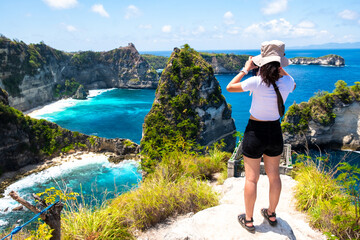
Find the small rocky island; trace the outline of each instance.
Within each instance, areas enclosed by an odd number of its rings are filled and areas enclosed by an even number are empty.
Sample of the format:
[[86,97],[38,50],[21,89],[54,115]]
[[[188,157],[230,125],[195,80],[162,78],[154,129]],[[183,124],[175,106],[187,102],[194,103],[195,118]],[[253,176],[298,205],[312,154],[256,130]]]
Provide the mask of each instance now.
[[338,55],[331,54],[329,55],[328,55],[316,58],[310,57],[299,57],[291,58],[291,60],[290,58],[291,64],[300,65],[316,65],[335,66],[344,66],[345,64],[345,59]]

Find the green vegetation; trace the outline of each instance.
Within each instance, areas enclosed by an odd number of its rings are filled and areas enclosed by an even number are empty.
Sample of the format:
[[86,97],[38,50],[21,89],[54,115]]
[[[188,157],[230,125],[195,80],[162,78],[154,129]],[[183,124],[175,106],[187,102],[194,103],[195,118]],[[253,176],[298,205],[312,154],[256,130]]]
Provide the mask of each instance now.
[[212,63],[212,58],[215,57],[219,65],[225,68],[227,71],[232,72],[239,72],[241,69],[245,64],[249,57],[248,55],[240,55],[230,54],[216,53],[218,54],[212,53],[201,53],[201,55],[208,63]]
[[[8,48],[7,61],[6,65],[2,66],[2,72],[6,73],[5,77],[3,77],[3,83],[7,91],[13,96],[20,96],[20,92],[21,92],[19,87],[21,84],[25,75],[35,75],[42,66],[49,61],[49,59],[53,58],[57,60],[63,60],[67,58],[67,54],[60,51],[54,49],[46,45],[42,42],[39,44],[30,44],[28,45],[21,41],[15,40],[12,41],[4,36],[0,36],[0,48]],[[0,61],[6,56],[3,52],[0,56]]]
[[64,84],[58,84],[55,86],[53,91],[56,98],[71,97],[75,94],[80,85],[81,84],[74,79],[76,78],[71,78],[71,80],[66,79]]
[[206,101],[200,98],[199,92],[203,82],[216,81],[214,76],[212,67],[193,49],[189,45],[185,44],[182,48],[174,51],[169,60],[167,67],[165,68],[156,91],[156,95],[159,101],[154,103],[148,115],[146,116],[144,126],[144,136],[141,143],[142,153],[147,156],[141,161],[141,168],[147,172],[152,172],[157,163],[161,160],[163,154],[177,150],[185,151],[192,150],[198,151],[201,147],[196,144],[200,133],[200,118],[195,109],[205,103],[215,105],[224,100],[220,87],[215,87],[215,90]]
[[284,120],[282,124],[282,128],[284,132],[288,132],[292,134],[296,134],[307,130],[309,121],[313,120],[315,122],[325,126],[331,125],[334,121],[337,115],[333,111],[333,110],[337,103],[349,104],[355,101],[360,101],[360,82],[355,82],[355,85],[348,87],[346,82],[340,80],[335,83],[335,89],[333,93],[323,92],[317,92],[313,98],[312,96],[308,102],[303,102],[299,104],[294,103],[293,105],[289,107],[288,111],[286,112]]
[[68,130],[62,128],[57,125],[42,119],[40,120],[31,118],[23,115],[21,111],[0,103],[0,124],[6,125],[10,123],[15,125],[29,137],[29,144],[24,144],[18,147],[17,152],[22,153],[29,151],[36,155],[45,155],[50,156],[63,150],[65,152],[71,149],[87,148],[86,143],[87,143],[86,139],[83,139],[83,134],[77,133],[73,134]]
[[127,147],[130,147],[134,145],[134,144],[131,140],[127,139],[124,141],[124,145]]
[[[246,61],[247,61],[249,56],[247,55],[240,55],[230,54],[216,53],[218,54],[212,53],[200,53],[201,57],[208,63],[210,64],[213,62],[213,58],[215,57],[218,64],[223,67],[229,72],[239,72],[244,65]],[[149,62],[150,65],[156,69],[164,69],[166,66],[169,59],[168,57],[151,55],[149,54],[143,54],[142,56],[145,60]]]
[[329,54],[324,56],[318,57],[295,57],[290,59],[296,59],[298,58],[310,60],[323,59],[331,57],[337,57],[341,58],[341,56],[333,54]]
[[80,67],[80,66],[82,67],[90,64],[94,62],[99,61],[101,60],[102,56],[100,52],[86,51],[82,52],[80,52],[76,53],[72,56],[71,61],[75,66]]
[[[296,164],[293,172],[295,180],[298,182],[295,192],[295,197],[297,200],[297,208],[302,211],[306,211],[310,218],[311,225],[319,229],[327,235],[331,239],[360,239],[360,193],[358,188],[360,169],[347,163],[342,163],[334,172],[326,172],[312,161],[308,159],[307,161]],[[337,178],[333,178],[335,173],[340,173]]]
[[167,63],[169,59],[168,57],[161,56],[157,56],[149,54],[142,54],[141,56],[155,69],[163,69],[165,68]]

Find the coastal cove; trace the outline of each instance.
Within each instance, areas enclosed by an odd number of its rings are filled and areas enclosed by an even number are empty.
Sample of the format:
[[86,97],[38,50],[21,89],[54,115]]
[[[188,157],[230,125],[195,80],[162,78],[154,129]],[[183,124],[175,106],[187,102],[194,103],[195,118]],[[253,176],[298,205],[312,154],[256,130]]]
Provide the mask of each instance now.
[[[149,89],[102,89],[90,91],[90,97],[86,100],[64,99],[54,103],[27,113],[31,116],[37,118],[44,118],[54,122],[65,128],[87,134],[95,135],[100,137],[111,138],[119,137],[124,138],[128,138],[139,144],[142,135],[141,133],[145,115],[149,112],[154,100],[155,90]],[[287,68],[288,72],[294,77],[299,87],[289,97],[287,108],[294,102],[298,102],[306,101],[318,91],[327,91],[331,92],[334,88],[334,84],[340,79],[344,80],[349,85],[353,85],[360,77],[360,64],[355,61],[350,61],[350,64],[346,58],[346,67],[304,66],[294,65]],[[217,75],[216,77],[220,84],[223,94],[228,102],[232,107],[232,116],[235,120],[237,131],[243,132],[246,125],[249,114],[248,110],[251,102],[251,97],[246,94],[235,94],[226,92],[225,86],[235,75]],[[354,72],[350,77],[348,67],[352,69]],[[354,50],[359,54],[360,50]]]
[[[112,138],[117,137],[128,138],[137,143],[140,143],[143,120],[150,109],[154,99],[155,94],[155,90],[149,89],[113,89],[98,91],[99,97],[93,90],[88,100],[74,100],[72,99],[62,100],[42,109],[29,114],[33,117],[38,118],[44,118],[54,122],[65,128],[87,134],[93,134],[101,137]],[[353,85],[355,82],[360,80],[360,61],[355,57],[360,53],[360,49],[351,49],[337,50],[287,50],[287,56],[290,57],[302,56],[307,57],[317,57],[333,53],[344,57],[346,65],[343,67],[332,67],[312,65],[290,65],[286,69],[293,77],[297,84],[297,88],[293,93],[289,95],[286,105],[286,109],[295,102],[297,103],[308,101],[317,91],[325,91],[332,92],[335,88],[334,84],[339,80],[343,80],[349,85]],[[237,131],[244,132],[249,116],[248,110],[251,103],[251,97],[245,93],[242,94],[230,93],[225,90],[227,83],[236,75],[230,74],[216,75],[226,100],[232,107],[232,117],[234,118]],[[255,55],[260,52],[250,50],[238,51],[225,50],[221,51],[209,51],[207,52],[243,54]],[[171,52],[145,52],[147,53],[168,56]]]

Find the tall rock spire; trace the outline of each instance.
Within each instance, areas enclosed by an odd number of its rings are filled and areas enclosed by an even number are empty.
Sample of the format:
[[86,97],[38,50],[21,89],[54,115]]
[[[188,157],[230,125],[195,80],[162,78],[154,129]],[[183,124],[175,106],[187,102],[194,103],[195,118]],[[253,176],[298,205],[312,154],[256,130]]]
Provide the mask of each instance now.
[[164,150],[168,143],[177,145],[180,138],[186,142],[191,141],[202,146],[209,146],[222,140],[226,143],[225,150],[230,151],[234,150],[236,138],[232,135],[236,132],[234,121],[231,115],[231,108],[226,102],[225,98],[221,93],[221,88],[217,80],[214,75],[213,68],[200,55],[200,54],[186,44],[181,49],[175,48],[161,76],[152,108],[145,118],[143,129],[143,137],[141,143],[144,151],[156,158],[160,156],[159,151]]

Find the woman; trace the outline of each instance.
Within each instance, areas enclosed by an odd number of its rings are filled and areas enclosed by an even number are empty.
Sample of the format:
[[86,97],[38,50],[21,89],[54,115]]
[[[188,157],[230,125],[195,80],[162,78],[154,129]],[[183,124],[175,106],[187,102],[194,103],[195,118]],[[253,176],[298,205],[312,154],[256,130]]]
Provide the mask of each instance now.
[[[283,150],[283,141],[281,128],[279,118],[280,118],[277,95],[274,86],[277,86],[280,91],[284,103],[289,93],[293,91],[296,85],[292,77],[284,71],[283,67],[289,66],[289,60],[285,57],[285,44],[277,40],[270,41],[262,43],[261,50],[261,54],[255,57],[250,57],[241,72],[231,80],[227,87],[228,92],[241,92],[248,91],[253,94],[249,121],[245,131],[242,146],[242,150],[244,158],[245,174],[245,187],[244,191],[245,209],[245,214],[238,215],[238,220],[243,227],[251,233],[255,233],[255,228],[253,224],[253,214],[256,197],[257,183],[259,178],[261,157],[263,157],[266,173],[269,179],[270,186],[269,193],[269,207],[261,209],[261,213],[266,220],[274,227],[277,223],[275,211],[279,200],[281,189],[281,182],[279,172],[280,157]],[[251,70],[259,68],[258,74],[241,82],[242,78]]]

